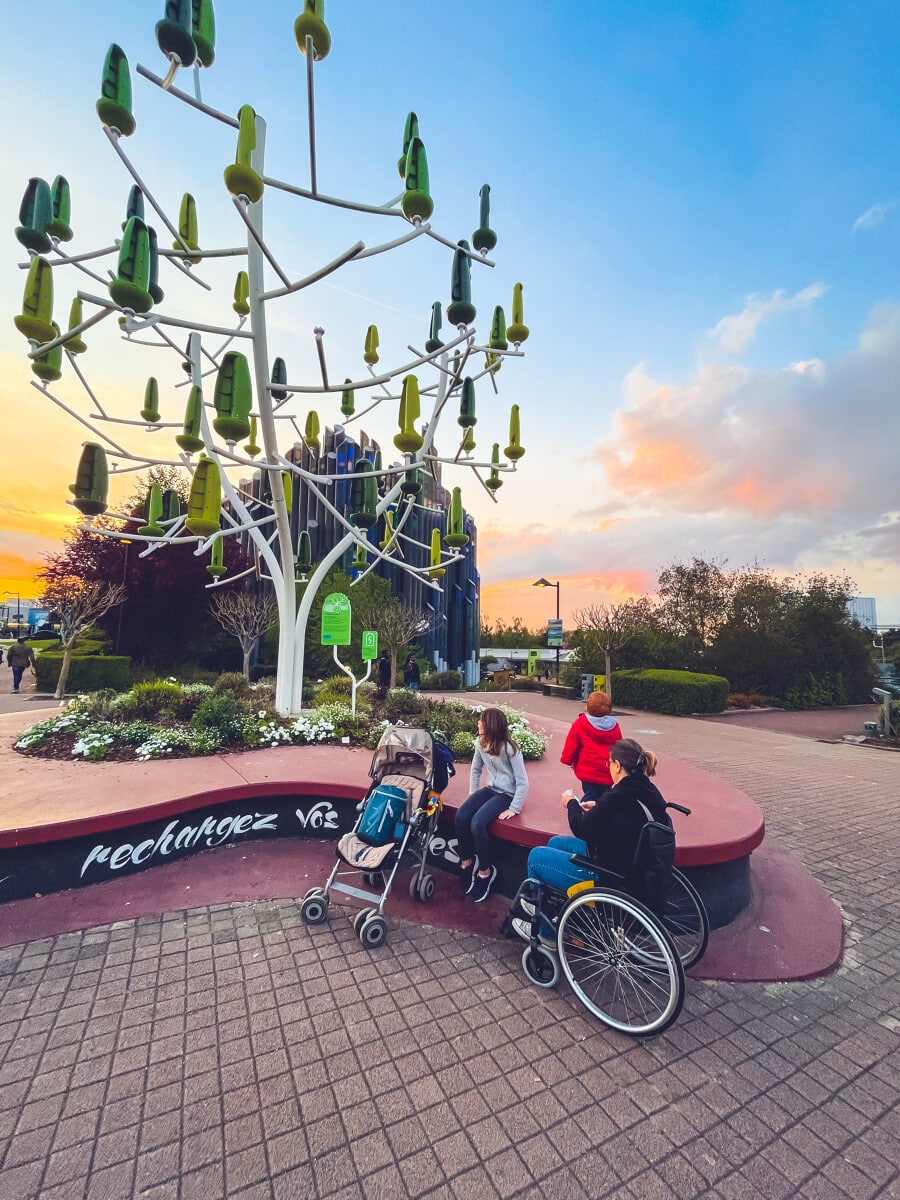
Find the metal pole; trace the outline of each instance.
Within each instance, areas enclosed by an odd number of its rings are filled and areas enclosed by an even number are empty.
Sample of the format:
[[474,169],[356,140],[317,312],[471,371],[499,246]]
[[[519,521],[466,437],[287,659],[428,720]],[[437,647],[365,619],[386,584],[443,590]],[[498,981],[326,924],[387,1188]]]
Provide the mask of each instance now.
[[[560,584],[558,580],[555,585],[556,589],[556,619],[559,620],[560,616]],[[556,680],[557,686],[560,682],[560,648],[557,644],[556,651]]]

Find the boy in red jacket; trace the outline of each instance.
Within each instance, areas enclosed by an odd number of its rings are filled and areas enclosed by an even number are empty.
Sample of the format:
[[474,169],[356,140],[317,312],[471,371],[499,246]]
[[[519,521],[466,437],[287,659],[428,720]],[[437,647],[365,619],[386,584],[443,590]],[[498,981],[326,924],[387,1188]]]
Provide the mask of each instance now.
[[609,767],[609,751],[611,746],[623,737],[616,719],[611,716],[611,699],[606,693],[600,691],[591,693],[586,704],[586,712],[579,715],[568,732],[560,760],[562,764],[571,766],[582,787],[583,799],[596,800],[613,785]]

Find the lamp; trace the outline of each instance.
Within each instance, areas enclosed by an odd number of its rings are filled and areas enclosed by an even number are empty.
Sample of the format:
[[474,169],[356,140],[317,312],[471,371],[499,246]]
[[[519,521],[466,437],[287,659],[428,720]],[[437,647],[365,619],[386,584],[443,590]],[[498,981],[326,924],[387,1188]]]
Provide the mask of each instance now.
[[[556,620],[559,621],[560,615],[560,585],[559,581],[554,583],[541,576],[532,586],[545,588],[552,587],[556,589]],[[560,671],[560,656],[559,645],[556,648],[556,682],[559,683]]]

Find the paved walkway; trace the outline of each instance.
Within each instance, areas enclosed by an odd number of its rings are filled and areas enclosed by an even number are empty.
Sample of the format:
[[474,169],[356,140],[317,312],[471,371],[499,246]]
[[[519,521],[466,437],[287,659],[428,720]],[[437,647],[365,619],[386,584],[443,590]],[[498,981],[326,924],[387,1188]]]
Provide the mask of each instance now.
[[815,982],[761,986],[690,981],[684,1012],[668,1034],[646,1043],[628,1041],[597,1024],[581,1010],[564,983],[550,993],[528,986],[519,968],[519,945],[394,921],[389,943],[376,952],[362,951],[347,920],[308,930],[290,901],[183,907],[173,912],[0,949],[0,1200],[190,1200],[403,1200],[407,1197],[548,1200],[787,1197],[900,1197],[900,835],[896,813],[900,756],[731,725],[634,714],[627,730],[656,748],[709,767],[748,793],[766,811],[767,837],[797,855],[840,903],[847,919],[847,950],[841,970]]

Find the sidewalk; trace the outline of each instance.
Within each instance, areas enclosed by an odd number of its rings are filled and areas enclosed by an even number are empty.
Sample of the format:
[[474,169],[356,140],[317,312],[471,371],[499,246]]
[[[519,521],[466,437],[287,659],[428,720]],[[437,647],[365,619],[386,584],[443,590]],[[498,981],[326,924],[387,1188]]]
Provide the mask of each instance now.
[[171,912],[0,949],[0,1200],[225,1200],[482,1200],[652,1200],[656,1198],[885,1198],[900,1195],[900,831],[897,820],[898,756],[723,723],[630,714],[620,717],[624,731],[658,750],[710,768],[762,805],[769,839],[799,857],[841,905],[847,922],[847,951],[840,971],[813,982],[772,986],[689,981],[684,1012],[666,1036],[645,1042],[626,1040],[594,1022],[563,983],[549,992],[527,985],[519,966],[522,945],[394,920],[385,947],[364,952],[339,912],[323,927],[305,928],[292,901],[192,905],[190,890]]

